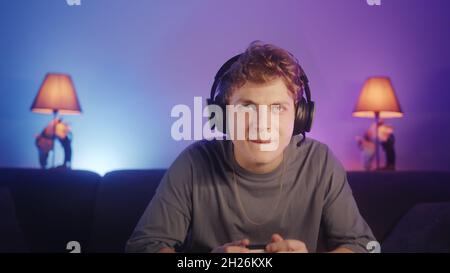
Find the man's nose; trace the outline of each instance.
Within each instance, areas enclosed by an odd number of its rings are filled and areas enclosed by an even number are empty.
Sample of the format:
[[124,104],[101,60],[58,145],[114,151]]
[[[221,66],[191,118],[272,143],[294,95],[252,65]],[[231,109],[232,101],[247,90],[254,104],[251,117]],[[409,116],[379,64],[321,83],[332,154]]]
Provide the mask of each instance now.
[[257,112],[257,124],[258,130],[269,130],[271,129],[272,119],[272,114],[271,107],[270,107],[267,105],[258,105]]

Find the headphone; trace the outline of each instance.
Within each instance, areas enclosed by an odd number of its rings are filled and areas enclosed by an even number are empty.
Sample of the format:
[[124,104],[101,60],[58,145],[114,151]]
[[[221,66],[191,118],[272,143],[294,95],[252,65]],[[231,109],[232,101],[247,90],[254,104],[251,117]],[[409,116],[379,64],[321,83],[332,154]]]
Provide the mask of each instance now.
[[[308,79],[301,66],[297,64],[301,73],[299,80],[303,85],[301,93],[299,92],[296,94],[302,94],[297,98],[297,102],[295,110],[295,117],[293,135],[303,134],[302,142],[305,138],[305,133],[311,130],[315,109],[315,103],[311,99],[311,94]],[[207,101],[207,105],[216,105],[220,107],[224,114],[226,109],[225,92],[217,92],[222,80],[230,70],[231,66],[238,61],[242,54],[238,54],[227,61],[222,65],[216,74],[211,88],[210,97]],[[210,116],[210,121],[214,116],[214,111]],[[225,114],[224,117],[224,126],[225,122]],[[302,96],[304,92],[305,97]]]

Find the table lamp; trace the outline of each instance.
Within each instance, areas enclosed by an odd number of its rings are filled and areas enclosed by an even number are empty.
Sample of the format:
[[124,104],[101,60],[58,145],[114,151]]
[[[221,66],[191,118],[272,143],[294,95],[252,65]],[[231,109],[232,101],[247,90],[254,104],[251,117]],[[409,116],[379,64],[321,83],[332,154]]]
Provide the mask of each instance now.
[[362,89],[354,110],[352,114],[354,117],[373,118],[375,119],[376,128],[375,137],[375,148],[376,168],[380,169],[379,148],[379,142],[378,131],[380,118],[399,118],[403,116],[403,114],[390,79],[389,77],[369,77],[366,81]]
[[[70,75],[57,73],[47,73],[43,82],[32,104],[31,109],[32,112],[48,114],[53,114],[53,118],[55,121],[58,115],[80,114],[82,112],[80,104]],[[54,140],[53,143],[52,149],[53,157],[53,168],[55,165],[55,161]],[[53,141],[55,137],[56,121],[53,130]]]

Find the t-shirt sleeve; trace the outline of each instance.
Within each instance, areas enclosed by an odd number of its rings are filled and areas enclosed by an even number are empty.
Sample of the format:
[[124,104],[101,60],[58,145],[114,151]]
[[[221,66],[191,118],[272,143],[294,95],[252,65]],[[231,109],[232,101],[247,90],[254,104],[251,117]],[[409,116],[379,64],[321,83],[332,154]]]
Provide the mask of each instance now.
[[163,177],[152,200],[144,212],[126,245],[125,252],[157,252],[162,248],[167,247],[177,249],[182,245],[186,237],[188,231],[191,218],[192,204],[192,196],[193,170],[191,157],[186,149],[171,165]]
[[324,205],[323,209],[322,220],[329,250],[332,250],[338,247],[344,247],[356,252],[367,252],[367,244],[371,241],[376,241],[369,226],[360,214],[347,179],[346,171],[338,160],[327,147],[325,157],[322,175],[322,181],[325,187],[324,196]]

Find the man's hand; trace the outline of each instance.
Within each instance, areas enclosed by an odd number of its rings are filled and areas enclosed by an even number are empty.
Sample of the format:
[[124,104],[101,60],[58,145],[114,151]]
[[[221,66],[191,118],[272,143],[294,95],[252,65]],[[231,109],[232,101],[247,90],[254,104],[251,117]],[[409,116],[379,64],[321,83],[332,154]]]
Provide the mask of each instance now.
[[245,239],[241,240],[230,243],[225,244],[216,248],[211,252],[215,253],[248,253],[249,251],[250,250],[246,247],[250,244],[250,241],[248,239]]
[[165,247],[163,248],[162,248],[157,252],[160,253],[176,253],[176,252],[173,248]]
[[271,243],[267,244],[265,251],[267,252],[274,253],[308,253],[308,251],[304,242],[297,240],[284,239],[278,234],[273,234],[271,239]]

